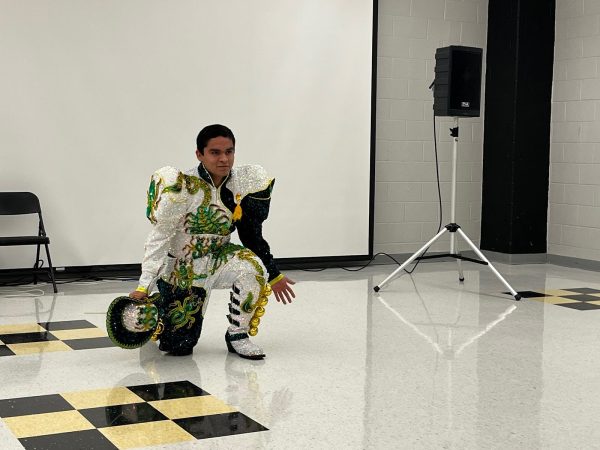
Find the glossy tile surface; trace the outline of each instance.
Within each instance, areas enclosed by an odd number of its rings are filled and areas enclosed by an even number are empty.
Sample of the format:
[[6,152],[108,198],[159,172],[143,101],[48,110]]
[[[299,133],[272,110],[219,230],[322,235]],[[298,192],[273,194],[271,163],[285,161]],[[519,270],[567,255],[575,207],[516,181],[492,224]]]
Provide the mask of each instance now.
[[85,320],[74,320],[70,321],[60,321],[37,323],[23,323],[0,325],[0,356],[9,356],[64,351],[81,350],[86,349],[110,347],[115,346],[108,337],[105,329],[99,328]]
[[84,409],[105,406],[118,405],[143,402],[143,399],[138,396],[126,387],[113,387],[115,388],[102,389],[78,392],[71,392],[60,394],[66,401],[76,409]]
[[136,424],[101,429],[100,432],[120,449],[125,449],[173,443],[177,443],[196,440],[181,427],[170,421],[157,422]]
[[[187,380],[181,381],[91,390],[42,396],[0,400],[0,416],[10,431],[24,446],[39,449],[56,448],[70,438],[83,445],[85,438],[76,434],[81,431],[98,430],[101,433],[85,433],[89,438],[103,447],[123,449],[151,445],[161,445],[198,439],[262,431],[267,429]],[[152,400],[146,403],[136,392]],[[87,448],[92,449],[94,444],[90,441]]]
[[210,395],[205,396],[177,399],[155,401],[148,403],[170,419],[180,419],[192,416],[202,416],[235,412],[236,410],[222,401],[215,397]]
[[68,411],[38,414],[23,416],[16,416],[3,419],[13,433],[17,438],[21,438],[34,436],[49,435],[57,433],[77,431],[91,429],[95,427],[77,411]]
[[525,291],[519,292],[523,298],[528,298],[565,307],[582,311],[587,310],[587,311],[600,309],[600,289],[582,287],[555,290],[557,289],[551,289],[547,291],[538,292],[530,291]]
[[72,450],[118,450],[118,448],[113,444],[97,429],[55,434],[48,438],[47,436],[24,438],[19,440],[23,448],[30,450],[63,450],[67,449]]
[[[1,400],[47,395],[48,413],[73,412],[73,404],[57,401],[53,394],[127,387],[138,399],[121,405],[147,404],[168,419],[51,435],[64,446],[36,437],[16,438],[3,418],[0,422],[0,440],[3,450],[26,448],[118,448],[122,446],[147,446],[154,449],[279,449],[300,448],[323,449],[438,449],[600,449],[600,428],[596,427],[600,395],[600,309],[574,309],[572,306],[599,306],[600,277],[594,272],[548,265],[494,265],[517,291],[537,293],[516,303],[487,268],[464,263],[465,283],[459,284],[455,262],[421,263],[412,277],[405,275],[391,282],[377,295],[371,289],[394,270],[394,266],[377,266],[353,273],[336,270],[288,273],[296,281],[297,300],[287,307],[271,299],[255,340],[268,354],[264,361],[248,361],[228,353],[224,341],[228,295],[226,291],[213,291],[200,341],[192,356],[174,357],[162,354],[152,342],[137,351],[112,347],[0,357],[0,417],[12,417],[31,413],[31,405],[13,403],[20,413],[10,416],[11,404]],[[104,312],[114,298],[134,288],[133,283],[102,283],[94,285],[62,285],[62,295],[9,297],[0,288],[0,326],[83,320],[104,331]],[[214,397],[237,411],[179,418],[179,408],[198,411],[200,400],[173,402],[190,397]],[[117,411],[93,401],[82,409],[95,412],[91,420],[128,420],[137,410],[130,406]],[[35,333],[40,329],[0,329],[0,334]],[[85,435],[98,444],[78,447]],[[153,436],[148,427],[159,425],[165,429]],[[146,408],[142,418],[159,416]],[[149,440],[159,435],[170,441]]]

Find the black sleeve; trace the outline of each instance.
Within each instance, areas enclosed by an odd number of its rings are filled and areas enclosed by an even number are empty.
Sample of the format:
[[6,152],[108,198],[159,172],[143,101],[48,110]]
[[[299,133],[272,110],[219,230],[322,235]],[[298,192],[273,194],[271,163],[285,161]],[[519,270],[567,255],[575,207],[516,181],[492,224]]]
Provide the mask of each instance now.
[[262,225],[268,216],[270,204],[270,198],[274,183],[274,179],[265,190],[255,193],[247,195],[241,202],[242,214],[241,220],[236,223],[238,234],[243,245],[254,252],[261,260],[265,266],[269,274],[269,281],[271,281],[279,276],[280,272],[275,264],[268,244],[262,235]]

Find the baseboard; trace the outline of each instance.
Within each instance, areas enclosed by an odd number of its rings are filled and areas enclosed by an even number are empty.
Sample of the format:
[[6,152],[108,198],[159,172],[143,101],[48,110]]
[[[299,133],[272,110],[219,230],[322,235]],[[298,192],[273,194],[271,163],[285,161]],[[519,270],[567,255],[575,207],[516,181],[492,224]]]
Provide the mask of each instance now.
[[481,252],[492,262],[515,265],[530,264],[544,264],[548,262],[548,255],[545,253],[519,254],[510,254],[504,253],[485,250]]
[[550,264],[567,267],[576,268],[587,270],[596,271],[600,271],[600,261],[583,259],[579,258],[557,255],[548,254],[548,263]]
[[[596,271],[600,271],[600,261],[548,254],[508,254],[483,250],[484,255],[492,262],[517,265],[522,264],[542,264],[547,263],[560,266]],[[63,267],[57,269],[55,273],[57,280],[71,280],[80,278],[101,279],[129,277],[134,278],[139,277],[141,270],[141,264],[121,264],[118,265]],[[359,267],[368,263],[369,259],[365,256],[351,256],[349,257],[342,257],[282,259],[276,261],[280,270],[294,270],[347,267]],[[32,278],[32,269],[1,269],[0,274],[0,283],[29,282]],[[412,254],[407,252],[400,254],[383,254],[376,256],[370,265],[395,265],[404,263]],[[49,281],[47,269],[39,269],[38,276],[39,281]],[[443,258],[420,261],[424,263],[455,261],[452,257]],[[473,251],[462,251],[462,255],[470,258],[479,259]],[[444,252],[432,252],[427,255],[440,255]]]

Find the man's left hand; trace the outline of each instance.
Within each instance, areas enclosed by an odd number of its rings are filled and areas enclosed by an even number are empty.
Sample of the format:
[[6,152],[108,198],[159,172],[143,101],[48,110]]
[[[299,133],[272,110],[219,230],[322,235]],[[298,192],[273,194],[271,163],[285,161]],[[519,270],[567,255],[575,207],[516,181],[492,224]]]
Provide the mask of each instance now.
[[295,294],[291,286],[295,284],[295,282],[286,276],[285,276],[271,287],[277,301],[284,304],[291,303],[293,298],[295,298]]

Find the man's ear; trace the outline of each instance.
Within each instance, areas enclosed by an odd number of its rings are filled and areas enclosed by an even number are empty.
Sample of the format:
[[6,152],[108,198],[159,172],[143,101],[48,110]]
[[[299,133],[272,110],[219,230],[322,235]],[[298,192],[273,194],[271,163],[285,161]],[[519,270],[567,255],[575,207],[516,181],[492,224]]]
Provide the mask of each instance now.
[[203,156],[201,152],[197,148],[196,153],[197,159],[200,161],[202,161]]

